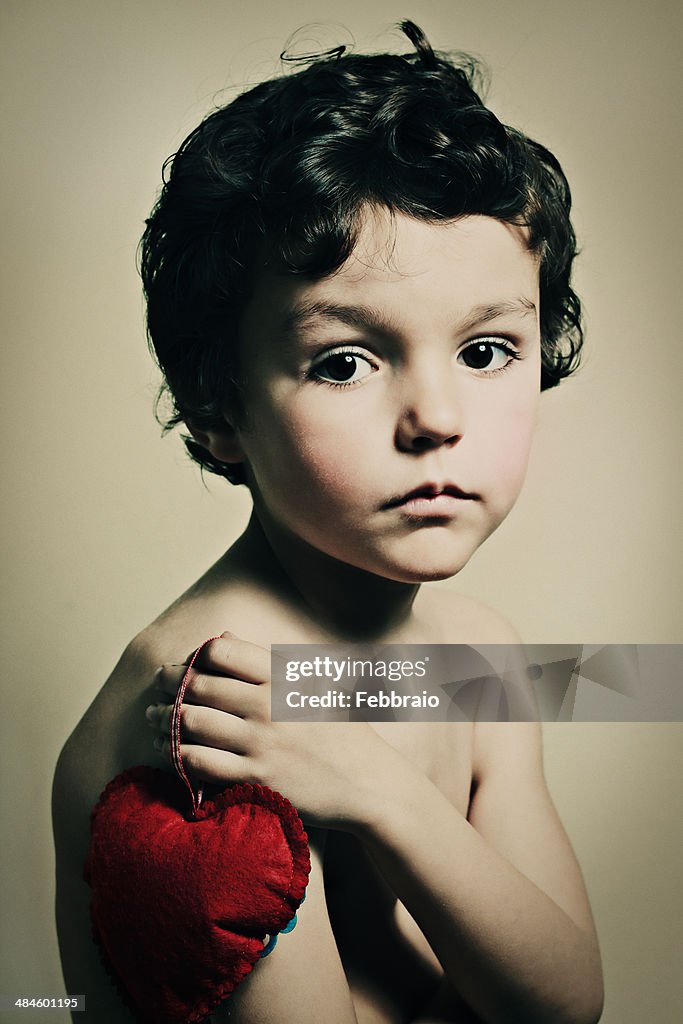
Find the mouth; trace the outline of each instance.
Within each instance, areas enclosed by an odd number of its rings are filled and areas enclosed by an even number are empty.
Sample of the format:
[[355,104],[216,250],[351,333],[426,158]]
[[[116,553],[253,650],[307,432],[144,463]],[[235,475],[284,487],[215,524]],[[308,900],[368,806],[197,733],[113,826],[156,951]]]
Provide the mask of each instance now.
[[398,508],[407,513],[418,516],[447,516],[455,514],[462,507],[463,503],[480,500],[480,496],[475,493],[465,491],[453,483],[438,484],[434,483],[427,483],[403,495],[393,497],[381,507],[385,509]]

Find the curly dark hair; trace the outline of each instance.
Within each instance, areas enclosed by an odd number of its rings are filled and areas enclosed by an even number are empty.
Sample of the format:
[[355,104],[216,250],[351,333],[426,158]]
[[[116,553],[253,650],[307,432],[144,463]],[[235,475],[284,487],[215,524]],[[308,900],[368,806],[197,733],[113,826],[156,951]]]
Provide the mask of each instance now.
[[[400,27],[415,47],[410,54],[353,55],[340,48],[310,59],[302,70],[264,82],[207,116],[164,165],[164,184],[141,241],[141,271],[147,303],[147,330],[174,406],[165,427],[187,420],[203,430],[223,425],[222,411],[231,400],[239,411],[238,323],[249,296],[249,278],[267,245],[268,258],[285,272],[317,280],[337,270],[353,252],[363,210],[371,205],[436,223],[476,213],[528,228],[528,244],[540,265],[541,389],[552,387],[577,367],[583,340],[580,302],[569,283],[577,243],[570,220],[571,192],[559,162],[546,148],[498,120],[481,99],[481,69],[473,58],[434,51],[416,24],[405,20]],[[243,468],[216,460],[200,445],[186,436],[188,452],[203,467],[236,483],[244,482]]]

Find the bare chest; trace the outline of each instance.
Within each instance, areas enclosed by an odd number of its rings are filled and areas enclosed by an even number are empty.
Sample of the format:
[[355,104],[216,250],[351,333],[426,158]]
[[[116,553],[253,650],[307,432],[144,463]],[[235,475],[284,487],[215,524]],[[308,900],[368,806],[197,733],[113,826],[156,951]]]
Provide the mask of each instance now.
[[[414,1013],[429,1000],[441,976],[441,969],[419,927],[388,886],[370,856],[356,838],[346,833],[329,833],[325,854],[325,889],[330,919],[354,1001],[359,1022],[366,1024],[385,1024],[406,1018],[406,1013]],[[467,814],[472,774],[472,725],[457,723],[375,723],[373,727],[431,780],[461,813]],[[439,827],[439,821],[432,822],[435,832]]]

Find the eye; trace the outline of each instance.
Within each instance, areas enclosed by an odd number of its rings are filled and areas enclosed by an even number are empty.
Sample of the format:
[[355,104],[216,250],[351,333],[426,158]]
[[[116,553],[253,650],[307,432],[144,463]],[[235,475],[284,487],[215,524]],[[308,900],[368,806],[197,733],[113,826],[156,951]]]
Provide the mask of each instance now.
[[514,349],[500,340],[478,339],[465,347],[458,355],[458,360],[471,369],[491,373],[505,369],[513,359],[518,359],[519,355]]
[[329,384],[343,385],[355,383],[365,378],[374,372],[376,368],[367,357],[355,351],[348,349],[339,349],[328,352],[311,367],[310,374],[312,378]]

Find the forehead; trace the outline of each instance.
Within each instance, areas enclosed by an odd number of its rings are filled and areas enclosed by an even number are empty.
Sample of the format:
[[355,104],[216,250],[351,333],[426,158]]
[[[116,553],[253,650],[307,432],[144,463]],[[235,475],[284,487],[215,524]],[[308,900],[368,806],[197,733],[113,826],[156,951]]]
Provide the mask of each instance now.
[[327,277],[312,281],[264,269],[256,278],[254,290],[242,324],[248,334],[276,328],[282,333],[311,326],[324,319],[319,310],[332,307],[359,307],[376,313],[378,323],[391,327],[447,323],[466,322],[470,312],[492,307],[523,315],[538,304],[538,261],[528,248],[526,229],[483,216],[470,216],[447,222],[425,222],[401,214],[391,215],[385,210],[368,210],[364,215],[353,252],[342,268]]
[[501,273],[525,276],[536,269],[536,259],[527,246],[528,233],[525,228],[482,215],[472,215],[449,221],[434,222],[420,220],[400,213],[394,214],[382,208],[367,210],[363,215],[355,247],[350,258],[336,276],[354,285],[363,279],[385,282],[442,273],[453,283],[462,280],[497,278]]

